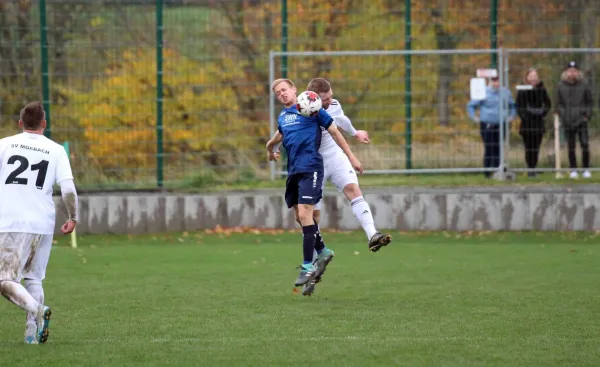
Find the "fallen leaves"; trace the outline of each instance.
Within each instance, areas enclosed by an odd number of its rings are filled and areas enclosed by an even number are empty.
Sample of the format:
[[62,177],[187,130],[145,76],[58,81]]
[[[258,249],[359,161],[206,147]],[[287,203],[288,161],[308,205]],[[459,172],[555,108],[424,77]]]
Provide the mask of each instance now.
[[[213,229],[207,229],[203,232],[208,235],[213,235],[230,236],[233,234],[243,234],[266,235],[280,235],[286,233],[296,233],[300,234],[302,232],[300,228],[290,229],[286,230],[282,229],[260,228],[242,226],[228,227],[223,227],[218,225]],[[350,233],[352,232],[335,229],[321,229],[321,232],[326,233]]]

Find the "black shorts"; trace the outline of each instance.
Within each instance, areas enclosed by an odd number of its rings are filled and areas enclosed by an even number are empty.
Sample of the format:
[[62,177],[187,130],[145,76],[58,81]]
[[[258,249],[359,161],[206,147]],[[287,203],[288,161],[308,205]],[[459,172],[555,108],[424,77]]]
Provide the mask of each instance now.
[[316,205],[322,197],[322,190],[323,170],[309,173],[299,173],[288,176],[286,183],[285,200],[288,208],[290,208],[297,204],[305,204]]

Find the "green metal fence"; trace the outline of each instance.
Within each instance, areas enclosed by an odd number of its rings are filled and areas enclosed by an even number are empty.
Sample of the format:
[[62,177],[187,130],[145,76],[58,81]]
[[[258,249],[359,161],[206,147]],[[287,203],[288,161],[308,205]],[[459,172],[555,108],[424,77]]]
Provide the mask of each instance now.
[[[455,0],[383,0],[370,2],[342,0],[335,3],[301,0],[252,1],[216,0],[124,0],[120,1],[34,0],[0,3],[0,133],[4,136],[15,132],[19,109],[29,100],[43,100],[49,113],[49,136],[59,143],[69,141],[76,180],[81,188],[145,188],[213,185],[218,182],[267,179],[270,175],[263,148],[269,134],[268,51],[392,50],[410,48],[414,50],[541,47],[594,47],[598,39],[600,4],[592,0],[561,1],[557,0],[487,0],[469,3]],[[473,76],[475,68],[495,65],[497,59],[450,56],[429,60],[407,56],[393,60],[398,71],[392,70],[388,80],[370,79],[363,71],[373,69],[368,59],[355,58],[339,66],[328,58],[303,58],[300,65],[292,65],[284,58],[279,66],[280,76],[288,76],[304,86],[312,76],[325,76],[348,88],[336,88],[336,96],[347,106],[359,103],[351,117],[357,126],[368,126],[375,145],[396,146],[402,167],[454,165],[456,161],[440,159],[440,146],[430,142],[441,136],[456,146],[470,146],[466,153],[479,162],[480,144],[476,134],[463,133],[471,128],[464,112],[465,78]],[[554,82],[566,60],[576,57],[595,86],[599,64],[595,54],[515,55],[509,77],[517,83],[524,67],[537,66]],[[360,91],[381,97],[361,99]],[[342,79],[367,78],[359,81],[341,83]],[[387,115],[391,103],[398,112]],[[459,153],[449,150],[445,156]]]

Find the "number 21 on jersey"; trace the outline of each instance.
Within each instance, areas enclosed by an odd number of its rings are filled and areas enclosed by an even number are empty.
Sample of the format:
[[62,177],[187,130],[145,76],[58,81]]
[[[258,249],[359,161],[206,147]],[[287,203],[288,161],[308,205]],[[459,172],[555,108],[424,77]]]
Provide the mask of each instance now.
[[27,158],[20,155],[14,155],[8,158],[7,164],[12,165],[18,165],[10,175],[6,178],[5,184],[9,184],[28,185],[28,179],[24,177],[18,177],[29,168],[31,168],[31,171],[38,171],[37,177],[35,183],[36,189],[42,190],[44,185],[45,180],[49,163],[50,162],[46,160],[42,160],[39,162],[30,166],[30,164]]

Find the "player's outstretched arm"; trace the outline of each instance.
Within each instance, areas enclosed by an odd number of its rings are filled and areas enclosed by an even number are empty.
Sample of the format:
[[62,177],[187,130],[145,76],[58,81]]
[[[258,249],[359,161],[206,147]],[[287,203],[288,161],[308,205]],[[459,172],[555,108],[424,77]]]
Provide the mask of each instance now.
[[278,131],[276,131],[276,132],[271,139],[267,142],[266,147],[268,153],[268,157],[269,161],[276,161],[278,160],[280,155],[276,148],[277,148],[280,143],[281,143],[283,139],[283,135]]
[[60,182],[61,192],[63,200],[67,210],[68,215],[68,219],[65,223],[61,228],[62,234],[67,234],[71,233],[75,229],[78,219],[77,215],[78,211],[78,198],[73,179],[65,180]]
[[335,122],[340,128],[356,138],[360,142],[366,144],[370,143],[368,132],[364,130],[356,130],[352,124],[351,120],[347,116],[343,115],[333,117]]
[[347,156],[352,164],[353,168],[361,174],[363,173],[363,169],[361,164],[352,152],[348,144],[343,136],[339,130],[337,129],[336,124],[331,124],[327,130],[330,134],[334,140]]

